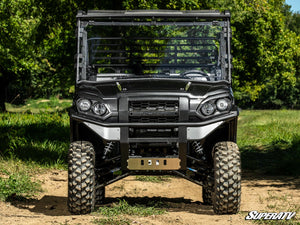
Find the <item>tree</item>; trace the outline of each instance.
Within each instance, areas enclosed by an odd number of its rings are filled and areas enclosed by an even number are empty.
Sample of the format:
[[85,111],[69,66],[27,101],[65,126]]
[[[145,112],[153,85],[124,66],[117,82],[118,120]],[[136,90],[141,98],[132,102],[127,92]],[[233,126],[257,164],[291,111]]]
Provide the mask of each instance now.
[[292,107],[297,104],[299,94],[296,89],[297,79],[296,70],[297,72],[297,59],[299,62],[299,38],[293,33],[286,29],[284,22],[285,18],[282,12],[282,8],[284,4],[284,0],[256,0],[252,1],[242,0],[235,0],[233,1],[219,1],[214,3],[214,6],[219,9],[230,9],[232,13],[233,49],[233,57],[234,70],[233,72],[235,95],[241,106],[248,107],[252,105],[259,107],[282,107],[280,106]]
[[29,68],[38,66],[35,55],[34,46],[34,39],[36,28],[39,23],[40,19],[37,15],[38,14],[36,6],[31,5],[29,1],[21,0],[4,0],[0,2],[0,37],[1,35],[0,44],[0,73],[1,85],[0,102],[1,110],[3,110],[5,96],[4,96],[7,89],[7,85],[13,81],[20,80],[19,86],[20,85],[24,86],[21,88],[26,89],[28,80],[27,77]]

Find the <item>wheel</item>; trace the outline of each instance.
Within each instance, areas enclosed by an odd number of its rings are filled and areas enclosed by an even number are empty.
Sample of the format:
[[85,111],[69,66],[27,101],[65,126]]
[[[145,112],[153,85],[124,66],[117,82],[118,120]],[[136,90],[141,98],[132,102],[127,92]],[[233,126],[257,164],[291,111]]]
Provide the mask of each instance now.
[[95,152],[93,146],[90,142],[82,141],[78,141],[71,143],[68,158],[68,207],[69,211],[73,214],[85,214],[89,213],[93,210],[95,202],[95,171],[94,167],[95,163]]
[[214,213],[219,214],[236,214],[239,210],[241,198],[241,170],[240,155],[238,147],[235,143],[231,142],[220,142],[215,145],[213,150],[214,170],[214,191],[212,196]]
[[202,188],[202,193],[203,203],[206,205],[212,205],[212,195],[214,187],[213,177],[212,176],[208,176],[204,182]]
[[212,205],[212,196],[213,188],[207,187],[208,186],[203,186],[202,189],[202,193],[203,203],[206,205]]
[[[99,187],[101,188],[96,188],[95,199],[95,205],[101,205],[103,202],[105,198],[105,187]],[[99,182],[97,178],[96,180],[96,186],[99,185],[103,184]],[[97,175],[95,176],[97,177]]]
[[95,204],[95,205],[99,205],[103,204],[104,198],[105,200],[105,187],[101,187],[101,188],[96,189]]

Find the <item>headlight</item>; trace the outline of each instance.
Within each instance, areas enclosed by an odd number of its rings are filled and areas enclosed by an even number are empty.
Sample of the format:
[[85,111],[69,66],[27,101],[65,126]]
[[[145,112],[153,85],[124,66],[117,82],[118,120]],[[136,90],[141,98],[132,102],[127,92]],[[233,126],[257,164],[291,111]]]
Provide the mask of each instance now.
[[92,111],[96,114],[101,116],[105,114],[107,111],[107,106],[106,108],[105,104],[101,103],[97,103],[92,106]]
[[216,105],[218,110],[220,111],[224,111],[228,109],[230,104],[230,100],[225,98],[226,99],[221,99],[217,100]]
[[81,111],[88,111],[91,107],[91,102],[89,100],[85,99],[80,99],[77,103],[77,105]]
[[215,111],[215,105],[213,103],[207,102],[201,107],[201,112],[206,116],[212,115]]

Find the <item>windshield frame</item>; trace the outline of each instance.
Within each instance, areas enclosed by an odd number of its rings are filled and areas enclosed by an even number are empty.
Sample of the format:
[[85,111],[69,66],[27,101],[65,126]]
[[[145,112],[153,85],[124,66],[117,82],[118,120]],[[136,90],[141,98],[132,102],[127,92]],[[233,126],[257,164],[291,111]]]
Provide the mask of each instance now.
[[[197,25],[206,26],[218,26],[222,27],[220,40],[223,40],[222,47],[226,49],[222,52],[219,46],[219,54],[221,54],[220,65],[222,77],[221,81],[226,81],[231,82],[231,63],[230,50],[230,39],[231,35],[230,24],[230,14],[225,16],[221,13],[217,14],[215,13],[213,17],[208,16],[209,11],[204,13],[201,11],[196,15],[191,16],[193,11],[189,11],[185,17],[180,16],[180,19],[176,15],[179,11],[174,11],[174,18],[171,14],[166,21],[160,10],[155,12],[159,14],[155,16],[148,14],[143,14],[139,16],[134,15],[132,16],[125,15],[126,11],[121,11],[125,14],[120,16],[120,11],[114,12],[110,15],[115,15],[115,17],[104,15],[103,11],[97,13],[98,16],[103,15],[99,17],[95,17],[95,13],[94,10],[91,14],[96,18],[91,19],[88,13],[77,16],[78,20],[77,26],[78,28],[77,37],[77,65],[76,67],[77,71],[76,82],[78,83],[83,81],[87,81],[88,65],[88,35],[85,29],[89,26],[161,26],[165,25],[188,26],[193,26]],[[181,74],[173,73],[166,77],[167,74],[146,74],[138,77],[143,78],[163,78],[167,79],[174,78],[189,79],[199,81],[202,79],[195,79],[196,76],[200,77],[200,73],[196,72],[197,73],[190,73],[184,77],[180,77]],[[117,73],[110,78],[116,77],[123,79],[125,78],[130,79],[132,78],[137,79],[137,74],[127,74]],[[97,79],[99,74],[96,74],[96,79],[90,81],[101,82],[101,79]],[[109,74],[101,74],[101,77],[109,78]],[[199,16],[200,13],[203,16]]]

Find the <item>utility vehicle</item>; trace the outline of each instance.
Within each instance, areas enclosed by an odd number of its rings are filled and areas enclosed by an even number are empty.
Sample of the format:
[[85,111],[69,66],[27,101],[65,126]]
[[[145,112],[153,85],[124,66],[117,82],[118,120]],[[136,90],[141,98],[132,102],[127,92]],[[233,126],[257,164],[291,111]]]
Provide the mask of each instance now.
[[235,103],[231,85],[231,56],[230,42],[231,38],[230,19],[230,11],[187,11],[143,10],[141,11],[98,11],[78,12],[77,19],[76,89],[72,108],[70,110],[71,142],[68,157],[68,207],[70,212],[74,214],[90,213],[95,205],[102,203],[105,197],[105,186],[131,175],[160,175],[171,174],[180,176],[203,187],[203,204],[212,204],[215,214],[229,214],[238,212],[240,203],[241,187],[240,155],[236,140],[238,109]]

